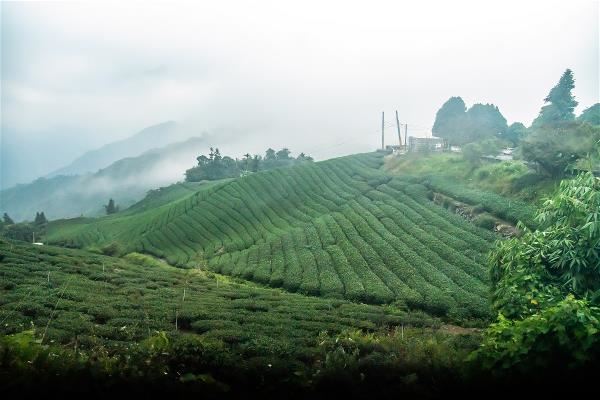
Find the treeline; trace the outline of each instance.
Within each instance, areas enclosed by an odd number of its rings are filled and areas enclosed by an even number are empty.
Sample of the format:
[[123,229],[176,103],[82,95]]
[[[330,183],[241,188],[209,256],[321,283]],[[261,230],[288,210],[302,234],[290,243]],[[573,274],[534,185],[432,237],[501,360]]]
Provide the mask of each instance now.
[[449,145],[461,146],[465,159],[474,165],[479,164],[482,155],[495,155],[503,147],[515,147],[514,157],[520,158],[534,166],[540,174],[556,177],[564,176],[570,170],[600,170],[600,103],[595,104],[585,110],[576,118],[574,110],[578,104],[571,92],[576,84],[571,70],[567,69],[558,82],[544,99],[546,104],[542,107],[538,116],[529,127],[517,121],[509,126],[497,106],[490,104],[476,104],[467,110],[464,101],[459,97],[452,97],[438,110],[432,131],[435,135],[446,139]]
[[467,110],[465,103],[461,97],[451,97],[440,109],[437,113],[432,132],[438,136],[447,139],[450,145],[456,145],[461,146],[476,141],[498,137],[505,135],[509,132],[509,136],[517,138],[520,136],[519,130],[520,126],[513,124],[510,129],[507,125],[507,121],[501,113],[498,107],[493,104],[475,104]]
[[314,161],[312,157],[302,153],[295,158],[290,155],[291,151],[286,148],[276,151],[271,148],[267,149],[264,156],[248,154],[247,152],[242,159],[237,159],[227,156],[222,156],[219,149],[211,147],[209,155],[201,155],[197,157],[198,165],[185,171],[186,181],[191,182],[198,182],[204,180],[214,180],[238,177],[250,173]]
[[544,100],[547,104],[542,107],[538,116],[533,122],[520,146],[520,154],[523,159],[534,163],[539,171],[554,177],[560,177],[570,170],[593,170],[600,167],[600,102],[584,110],[579,117],[575,118],[574,109],[578,104],[571,92],[575,85],[572,70],[566,70],[557,85],[551,89],[548,95]]
[[34,234],[39,237],[45,233],[45,229],[48,222],[44,212],[37,212],[33,222],[27,222],[15,223],[13,219],[6,213],[3,214],[3,217],[0,221],[0,237],[4,237],[10,239],[31,242],[34,238]]

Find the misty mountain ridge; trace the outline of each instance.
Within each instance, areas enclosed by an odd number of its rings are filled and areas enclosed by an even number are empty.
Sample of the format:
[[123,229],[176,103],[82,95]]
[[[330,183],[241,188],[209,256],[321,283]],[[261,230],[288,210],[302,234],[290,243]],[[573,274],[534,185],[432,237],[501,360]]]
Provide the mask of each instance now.
[[122,210],[142,199],[149,190],[183,180],[185,170],[195,165],[195,158],[206,150],[208,145],[204,138],[193,137],[184,141],[170,144],[160,148],[153,148],[136,157],[123,158],[96,172],[78,175],[62,175],[46,178],[40,178],[29,184],[23,184],[0,191],[0,210],[7,213],[16,221],[31,220],[37,211],[44,211],[46,216],[51,219],[77,217],[81,215],[90,216],[98,216],[104,213],[103,205],[112,197]]
[[159,148],[172,143],[181,141],[193,136],[184,130],[183,131],[175,121],[168,121],[148,127],[133,135],[125,139],[109,143],[95,150],[89,151],[76,159],[68,165],[52,172],[46,176],[49,178],[61,175],[78,175],[95,172],[102,168],[106,168],[116,161],[129,157],[134,157],[154,148]]

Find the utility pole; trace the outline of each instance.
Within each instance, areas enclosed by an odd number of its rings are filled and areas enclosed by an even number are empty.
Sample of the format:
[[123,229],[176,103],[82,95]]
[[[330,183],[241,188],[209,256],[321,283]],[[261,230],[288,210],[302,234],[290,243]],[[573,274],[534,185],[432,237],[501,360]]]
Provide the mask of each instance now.
[[399,142],[399,146],[402,147],[401,129],[400,126],[398,114],[397,109],[395,113],[396,115],[397,130]]
[[381,136],[382,150],[386,149],[384,147],[384,112],[382,112],[382,125],[381,130],[382,138]]
[[406,124],[404,125],[405,129],[405,146],[408,151],[408,149],[407,145],[408,147],[407,134],[407,128],[408,124]]

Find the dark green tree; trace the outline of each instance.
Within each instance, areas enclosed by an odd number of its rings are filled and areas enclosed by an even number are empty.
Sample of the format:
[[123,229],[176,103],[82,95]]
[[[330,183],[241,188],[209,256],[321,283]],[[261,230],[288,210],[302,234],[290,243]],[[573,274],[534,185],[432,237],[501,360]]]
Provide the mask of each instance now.
[[10,216],[5,212],[3,216],[3,220],[6,225],[10,225],[14,224],[14,222]]
[[266,150],[264,160],[267,161],[271,161],[276,160],[276,151],[271,148],[270,148]]
[[251,171],[252,156],[250,153],[246,153],[245,155],[244,153],[244,157],[240,162],[240,169],[244,171]]
[[496,135],[502,137],[507,129],[507,122],[499,110],[498,107],[493,104],[474,104],[467,112],[468,126],[464,134],[465,138],[464,140],[470,142],[486,138],[492,137]]
[[118,212],[119,208],[115,204],[114,200],[111,198],[108,203],[108,204],[104,206],[105,210],[107,215],[113,214]]
[[205,156],[206,155],[201,155],[198,157],[197,158],[198,165],[200,166],[209,164],[213,159],[214,157],[211,150],[210,158]]
[[7,227],[3,233],[5,237],[15,240],[30,242],[33,240],[34,227],[29,223],[20,223],[16,224],[13,224]]
[[36,212],[36,214],[34,222],[35,225],[42,225],[47,223],[48,222],[44,214],[44,212],[38,213],[40,212]]
[[261,157],[257,155],[255,155],[252,159],[250,165],[250,171],[255,172],[256,172],[259,170],[261,161]]
[[501,148],[500,143],[498,139],[492,137],[481,141],[468,143],[462,147],[462,154],[464,159],[474,168],[481,164],[481,157],[487,155],[496,155]]
[[290,153],[289,149],[285,148],[283,148],[276,153],[276,156],[277,160],[283,161],[284,160],[290,160]]
[[592,125],[600,125],[600,103],[596,103],[582,112],[580,116],[576,119],[580,122],[586,122]]
[[222,156],[218,148],[211,148],[208,157],[204,155],[197,156],[198,166],[188,169],[185,173],[186,177],[186,181],[195,182],[206,180],[215,180],[240,176],[240,170],[244,170],[249,160],[248,158],[239,161],[227,156]]
[[569,166],[573,166],[578,160],[596,152],[600,135],[600,127],[574,122],[561,122],[563,123],[547,124],[532,128],[532,132],[521,143],[521,152],[524,160],[534,162],[539,167],[539,171],[553,177],[558,177],[566,173]]
[[[223,177],[238,177],[240,172],[236,160],[228,156],[223,156],[219,162],[217,174]],[[218,179],[220,178],[215,178]]]
[[527,128],[523,124],[519,122],[515,122],[508,127],[505,134],[501,137],[511,142],[514,146],[518,145],[521,141],[527,134]]
[[466,120],[466,106],[461,97],[452,97],[443,104],[436,114],[435,122],[432,129],[432,133],[439,137],[447,139],[450,144],[462,144],[462,142],[459,138],[462,133],[463,132]]
[[464,101],[459,97],[452,97],[444,104],[437,113],[432,132],[437,136],[447,139],[450,145],[463,145],[473,142],[487,139],[497,136],[502,138],[507,129],[507,123],[497,106],[490,104],[475,104],[467,111]]
[[284,148],[277,152],[271,148],[266,150],[264,159],[258,155],[251,156],[251,153],[246,153],[242,159],[234,159],[228,156],[222,156],[217,148],[211,148],[208,156],[203,155],[197,156],[198,165],[185,171],[186,181],[195,182],[206,180],[213,180],[238,177],[244,175],[248,172],[256,172],[262,170],[267,170],[297,164],[295,163],[313,161],[312,157],[303,153],[297,158],[290,157],[290,149]]
[[304,152],[300,153],[296,159],[297,161],[304,162],[311,162],[315,160],[310,156],[305,154],[306,153],[302,153]]
[[543,101],[549,104],[543,106],[538,116],[533,122],[534,127],[566,121],[571,121],[575,119],[574,110],[578,104],[571,92],[575,85],[573,74],[571,70],[567,69],[561,77],[557,85],[553,87],[548,95]]
[[[212,154],[212,159],[215,163],[219,163],[222,159],[221,153],[220,152],[218,148],[215,148],[214,152]],[[211,150],[212,152],[212,147]]]
[[277,157],[277,153],[274,149],[270,148],[266,150],[265,155],[262,161],[260,166],[260,170],[268,170],[282,166],[280,161]]

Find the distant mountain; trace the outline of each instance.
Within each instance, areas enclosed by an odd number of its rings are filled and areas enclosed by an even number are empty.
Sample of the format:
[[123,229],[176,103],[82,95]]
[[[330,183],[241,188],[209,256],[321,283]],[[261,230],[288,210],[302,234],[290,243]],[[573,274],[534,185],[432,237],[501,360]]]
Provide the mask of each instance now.
[[131,205],[143,198],[148,190],[183,180],[185,170],[195,165],[197,156],[206,151],[208,145],[204,139],[196,137],[160,148],[149,150],[136,157],[123,158],[96,172],[79,175],[61,175],[48,178],[40,178],[29,184],[20,185],[0,191],[0,213],[7,212],[15,221],[32,220],[37,211],[44,211],[46,216],[51,219],[74,217],[82,215],[89,216],[103,215],[103,204],[107,204],[109,198],[113,198],[122,209]]
[[138,133],[126,139],[110,143],[98,149],[85,153],[70,164],[51,173],[47,177],[52,177],[60,175],[79,175],[94,172],[124,158],[137,156],[150,149],[167,145],[190,137],[189,133],[181,130],[176,122],[168,121],[144,129]]
[[70,136],[70,127],[65,127],[63,132],[58,128],[47,129],[42,133],[38,132],[32,133],[12,130],[8,127],[0,126],[0,190],[9,188],[15,185],[29,183],[38,177],[45,176],[52,171],[65,166],[65,161],[71,161],[82,154],[90,148],[89,138],[77,137]]

